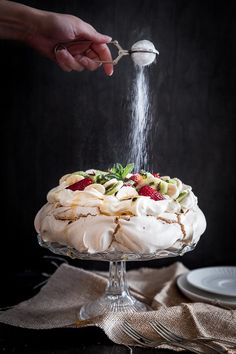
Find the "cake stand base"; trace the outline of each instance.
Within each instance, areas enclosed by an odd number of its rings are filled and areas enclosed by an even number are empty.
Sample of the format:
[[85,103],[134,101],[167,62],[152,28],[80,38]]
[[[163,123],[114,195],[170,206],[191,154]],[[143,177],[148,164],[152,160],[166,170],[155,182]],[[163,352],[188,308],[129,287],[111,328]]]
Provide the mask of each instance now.
[[139,301],[130,295],[127,284],[126,279],[125,265],[125,261],[120,261],[118,262],[110,262],[109,281],[104,295],[93,302],[88,303],[83,306],[80,311],[80,319],[85,320],[89,319],[112,312],[123,312],[128,313],[148,311],[151,310],[149,306]]
[[80,319],[84,320],[89,319],[112,312],[124,312],[129,313],[147,311],[151,309],[148,306],[131,296],[125,296],[119,295],[121,296],[104,296],[100,298],[93,302],[86,304],[81,308],[80,313]]

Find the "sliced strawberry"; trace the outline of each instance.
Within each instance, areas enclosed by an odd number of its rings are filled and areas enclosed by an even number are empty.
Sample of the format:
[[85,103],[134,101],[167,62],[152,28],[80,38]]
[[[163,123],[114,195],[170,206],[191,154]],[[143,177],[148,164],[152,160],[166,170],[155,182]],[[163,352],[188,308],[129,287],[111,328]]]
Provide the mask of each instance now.
[[137,186],[139,182],[143,179],[141,175],[137,173],[138,174],[133,174],[130,178],[129,176],[129,180],[135,181],[134,182],[134,186]]
[[141,187],[139,191],[139,195],[146,196],[147,196],[156,201],[160,200],[164,200],[165,199],[163,195],[159,192],[153,188],[147,185],[146,185],[142,187]]
[[93,183],[94,183],[92,179],[88,177],[85,178],[67,187],[66,189],[69,189],[73,191],[79,190],[83,190],[89,185]]
[[158,173],[152,173],[154,177],[159,178],[160,178],[160,174]]

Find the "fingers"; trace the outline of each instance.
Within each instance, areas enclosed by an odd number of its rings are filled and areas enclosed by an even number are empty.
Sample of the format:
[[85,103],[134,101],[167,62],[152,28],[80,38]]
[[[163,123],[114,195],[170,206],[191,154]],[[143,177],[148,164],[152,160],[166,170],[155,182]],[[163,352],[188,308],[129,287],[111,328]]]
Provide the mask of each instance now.
[[90,59],[87,57],[83,56],[79,61],[82,66],[86,69],[90,71],[93,71],[97,69],[100,65],[100,64],[95,62],[95,61]]
[[112,39],[113,38],[107,35],[100,34],[99,32],[95,31],[93,32],[89,35],[90,38],[89,39],[95,43],[107,43],[111,42]]
[[[82,71],[85,69],[92,71],[96,70],[101,64],[100,61],[112,61],[112,57],[109,49],[107,45],[103,43],[101,44],[93,43],[89,48],[87,45],[87,49],[82,53],[77,52],[78,48],[74,47],[70,47],[69,50],[63,47],[59,50],[57,50],[55,54],[58,65],[60,66],[62,70],[69,72],[73,70],[76,71]],[[103,64],[104,70],[107,75],[110,76],[113,74],[113,64]]]
[[77,60],[66,50],[68,49],[62,49],[57,51],[56,51],[55,55],[58,64],[62,70],[69,72],[73,70],[78,71],[82,71],[84,70],[84,66],[79,62],[79,58],[77,56]]
[[[72,42],[68,48],[68,50],[72,56],[76,57],[79,54],[83,54],[83,56],[90,57],[88,58],[93,59],[96,61],[112,61],[112,58],[110,50],[106,44],[104,43],[96,43],[89,41],[88,42],[86,38],[86,41],[82,40],[74,43]],[[109,76],[111,76],[113,72],[113,65],[111,64],[104,64],[104,69],[105,73]],[[84,61],[83,65],[87,68],[88,63],[92,64],[91,63],[91,61],[86,61],[84,58],[83,62]],[[88,56],[87,53],[92,53],[92,55]],[[89,70],[91,70],[89,64],[88,69]]]
[[[112,58],[111,53],[107,45],[105,44],[95,44],[94,42],[91,46],[91,47],[95,53],[96,53],[99,58],[100,61],[108,61],[112,62]],[[113,64],[103,64],[104,70],[107,75],[110,76],[113,74]]]
[[81,33],[81,37],[85,37],[86,39],[98,44],[103,43],[107,43],[111,42],[112,39],[113,38],[107,35],[104,35],[100,33],[93,29],[93,30],[90,31],[85,33]]
[[69,51],[71,55],[75,57],[76,55],[81,54],[87,53],[90,49],[91,51],[90,47],[92,43],[91,41],[82,39],[80,39],[73,42],[72,42],[67,46],[67,50]]
[[[96,70],[101,65],[99,62],[99,58],[97,54],[90,48],[85,51],[83,56],[80,58],[78,58],[80,62],[83,66],[86,69],[92,71]],[[77,60],[77,55],[76,58]]]
[[[101,62],[102,61],[112,61],[112,58],[111,53],[107,45],[112,39],[110,36],[104,35],[98,32],[89,24],[83,21],[80,25],[79,38],[89,40],[92,42],[91,46],[90,46],[98,56]],[[103,65],[105,73],[110,77],[113,73],[113,65],[111,64],[105,64]]]
[[99,59],[97,55],[94,51],[91,50],[88,54],[88,56],[84,56],[80,54],[79,54],[74,57],[65,49],[62,49],[56,52],[56,59],[58,64],[62,70],[68,72],[72,71],[72,70],[81,72],[85,69],[92,71],[96,70],[100,65],[100,63],[96,63]]

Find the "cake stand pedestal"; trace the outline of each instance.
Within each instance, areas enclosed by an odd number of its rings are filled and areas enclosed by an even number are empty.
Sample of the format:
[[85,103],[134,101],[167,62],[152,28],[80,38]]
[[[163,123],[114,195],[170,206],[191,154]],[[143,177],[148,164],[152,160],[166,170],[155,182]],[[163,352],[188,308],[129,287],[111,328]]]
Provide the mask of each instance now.
[[126,261],[110,261],[109,270],[109,277],[108,284],[105,291],[104,295],[93,302],[83,305],[80,311],[80,319],[88,319],[93,317],[98,316],[107,312],[126,312],[130,313],[134,312],[147,311],[151,309],[145,304],[139,301],[130,295],[126,279]]

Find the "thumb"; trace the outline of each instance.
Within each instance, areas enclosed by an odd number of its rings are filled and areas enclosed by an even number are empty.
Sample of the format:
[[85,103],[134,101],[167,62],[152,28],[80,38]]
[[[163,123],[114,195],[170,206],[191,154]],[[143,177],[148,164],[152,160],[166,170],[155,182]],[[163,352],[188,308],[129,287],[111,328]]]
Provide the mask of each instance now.
[[109,43],[112,39],[111,37],[104,34],[102,34],[96,31],[89,33],[87,33],[88,40],[89,39],[95,43]]
[[103,43],[105,44],[111,42],[112,39],[113,38],[107,35],[102,34],[98,32],[94,29],[90,31],[88,31],[85,33],[83,33],[84,37],[86,37],[87,40],[91,40],[93,42],[98,44]]

